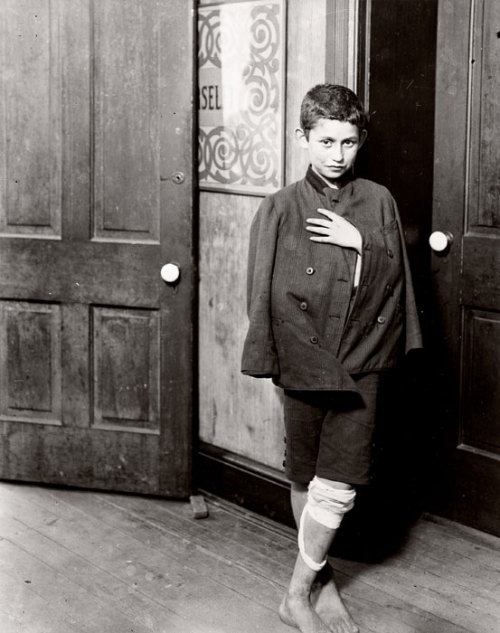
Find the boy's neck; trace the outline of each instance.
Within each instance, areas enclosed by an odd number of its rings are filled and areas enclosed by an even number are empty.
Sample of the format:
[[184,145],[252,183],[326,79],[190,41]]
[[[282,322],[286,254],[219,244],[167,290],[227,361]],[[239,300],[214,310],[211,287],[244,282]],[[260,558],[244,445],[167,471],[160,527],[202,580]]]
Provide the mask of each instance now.
[[323,182],[329,187],[333,189],[341,189],[346,183],[352,179],[352,172],[349,172],[342,177],[336,180],[330,180],[321,175],[311,164],[310,168],[315,175]]
[[324,182],[330,187],[334,189],[340,189],[340,186],[337,182],[328,180],[328,179],[323,176],[315,169],[311,166],[314,173]]

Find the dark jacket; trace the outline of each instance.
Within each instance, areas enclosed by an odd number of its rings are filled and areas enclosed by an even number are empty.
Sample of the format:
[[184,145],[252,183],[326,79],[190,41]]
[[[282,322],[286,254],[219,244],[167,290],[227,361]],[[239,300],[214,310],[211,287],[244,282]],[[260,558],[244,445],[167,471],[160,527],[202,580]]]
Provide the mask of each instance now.
[[[339,190],[330,188],[309,168],[306,178],[283,189],[263,201],[254,219],[251,230],[248,267],[248,304],[249,326],[242,357],[242,373],[257,377],[271,377],[276,384],[287,389],[314,390],[357,390],[350,374],[383,370],[393,367],[404,352],[422,345],[418,318],[400,220],[395,202],[387,189],[368,180],[353,177]],[[359,285],[354,295],[353,290],[356,255],[355,250],[310,241],[311,234],[305,229],[307,217],[318,217],[317,208],[330,209],[349,220],[360,231],[362,238],[362,261]]]

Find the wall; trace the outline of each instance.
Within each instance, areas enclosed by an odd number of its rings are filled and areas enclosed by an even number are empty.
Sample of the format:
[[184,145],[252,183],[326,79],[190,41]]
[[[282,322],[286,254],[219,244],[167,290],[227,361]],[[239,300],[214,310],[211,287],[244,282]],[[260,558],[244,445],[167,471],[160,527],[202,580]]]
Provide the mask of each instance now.
[[[240,358],[247,326],[246,309],[246,264],[250,224],[262,198],[253,196],[201,191],[199,201],[199,276],[199,434],[202,441],[256,461],[281,471],[283,456],[282,401],[281,390],[274,387],[270,381],[253,379],[240,374]],[[285,184],[291,183],[304,175],[308,163],[294,142],[294,130],[297,125],[301,100],[306,91],[315,84],[328,80],[353,86],[355,82],[357,35],[357,2],[353,0],[289,0],[287,4],[285,164]],[[212,4],[202,0],[200,6]]]

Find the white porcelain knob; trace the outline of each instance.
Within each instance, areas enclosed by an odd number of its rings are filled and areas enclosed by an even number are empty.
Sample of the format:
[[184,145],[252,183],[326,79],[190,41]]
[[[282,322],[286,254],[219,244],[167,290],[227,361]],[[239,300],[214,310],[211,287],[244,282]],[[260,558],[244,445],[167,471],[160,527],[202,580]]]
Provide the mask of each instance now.
[[160,272],[161,277],[166,283],[173,284],[179,280],[180,276],[180,269],[178,265],[174,263],[168,263],[163,265]]
[[447,232],[438,231],[434,231],[429,238],[429,244],[432,249],[437,253],[441,253],[447,250],[451,245],[453,241],[453,237],[451,233]]

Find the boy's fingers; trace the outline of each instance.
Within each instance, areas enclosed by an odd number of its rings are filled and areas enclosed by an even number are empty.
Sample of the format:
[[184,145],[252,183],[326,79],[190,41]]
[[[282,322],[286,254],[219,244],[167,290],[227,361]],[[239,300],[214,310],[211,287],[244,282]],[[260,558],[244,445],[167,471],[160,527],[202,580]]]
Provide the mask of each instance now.
[[315,226],[313,227],[306,227],[306,230],[325,235],[330,235],[331,231],[331,229],[324,227],[319,226]]
[[328,242],[328,238],[325,237],[313,236],[309,238],[311,241],[320,242]]
[[318,219],[314,218],[310,218],[305,221],[309,223],[310,224],[315,224],[313,225],[323,226],[327,227],[332,226],[332,221],[328,220]]

